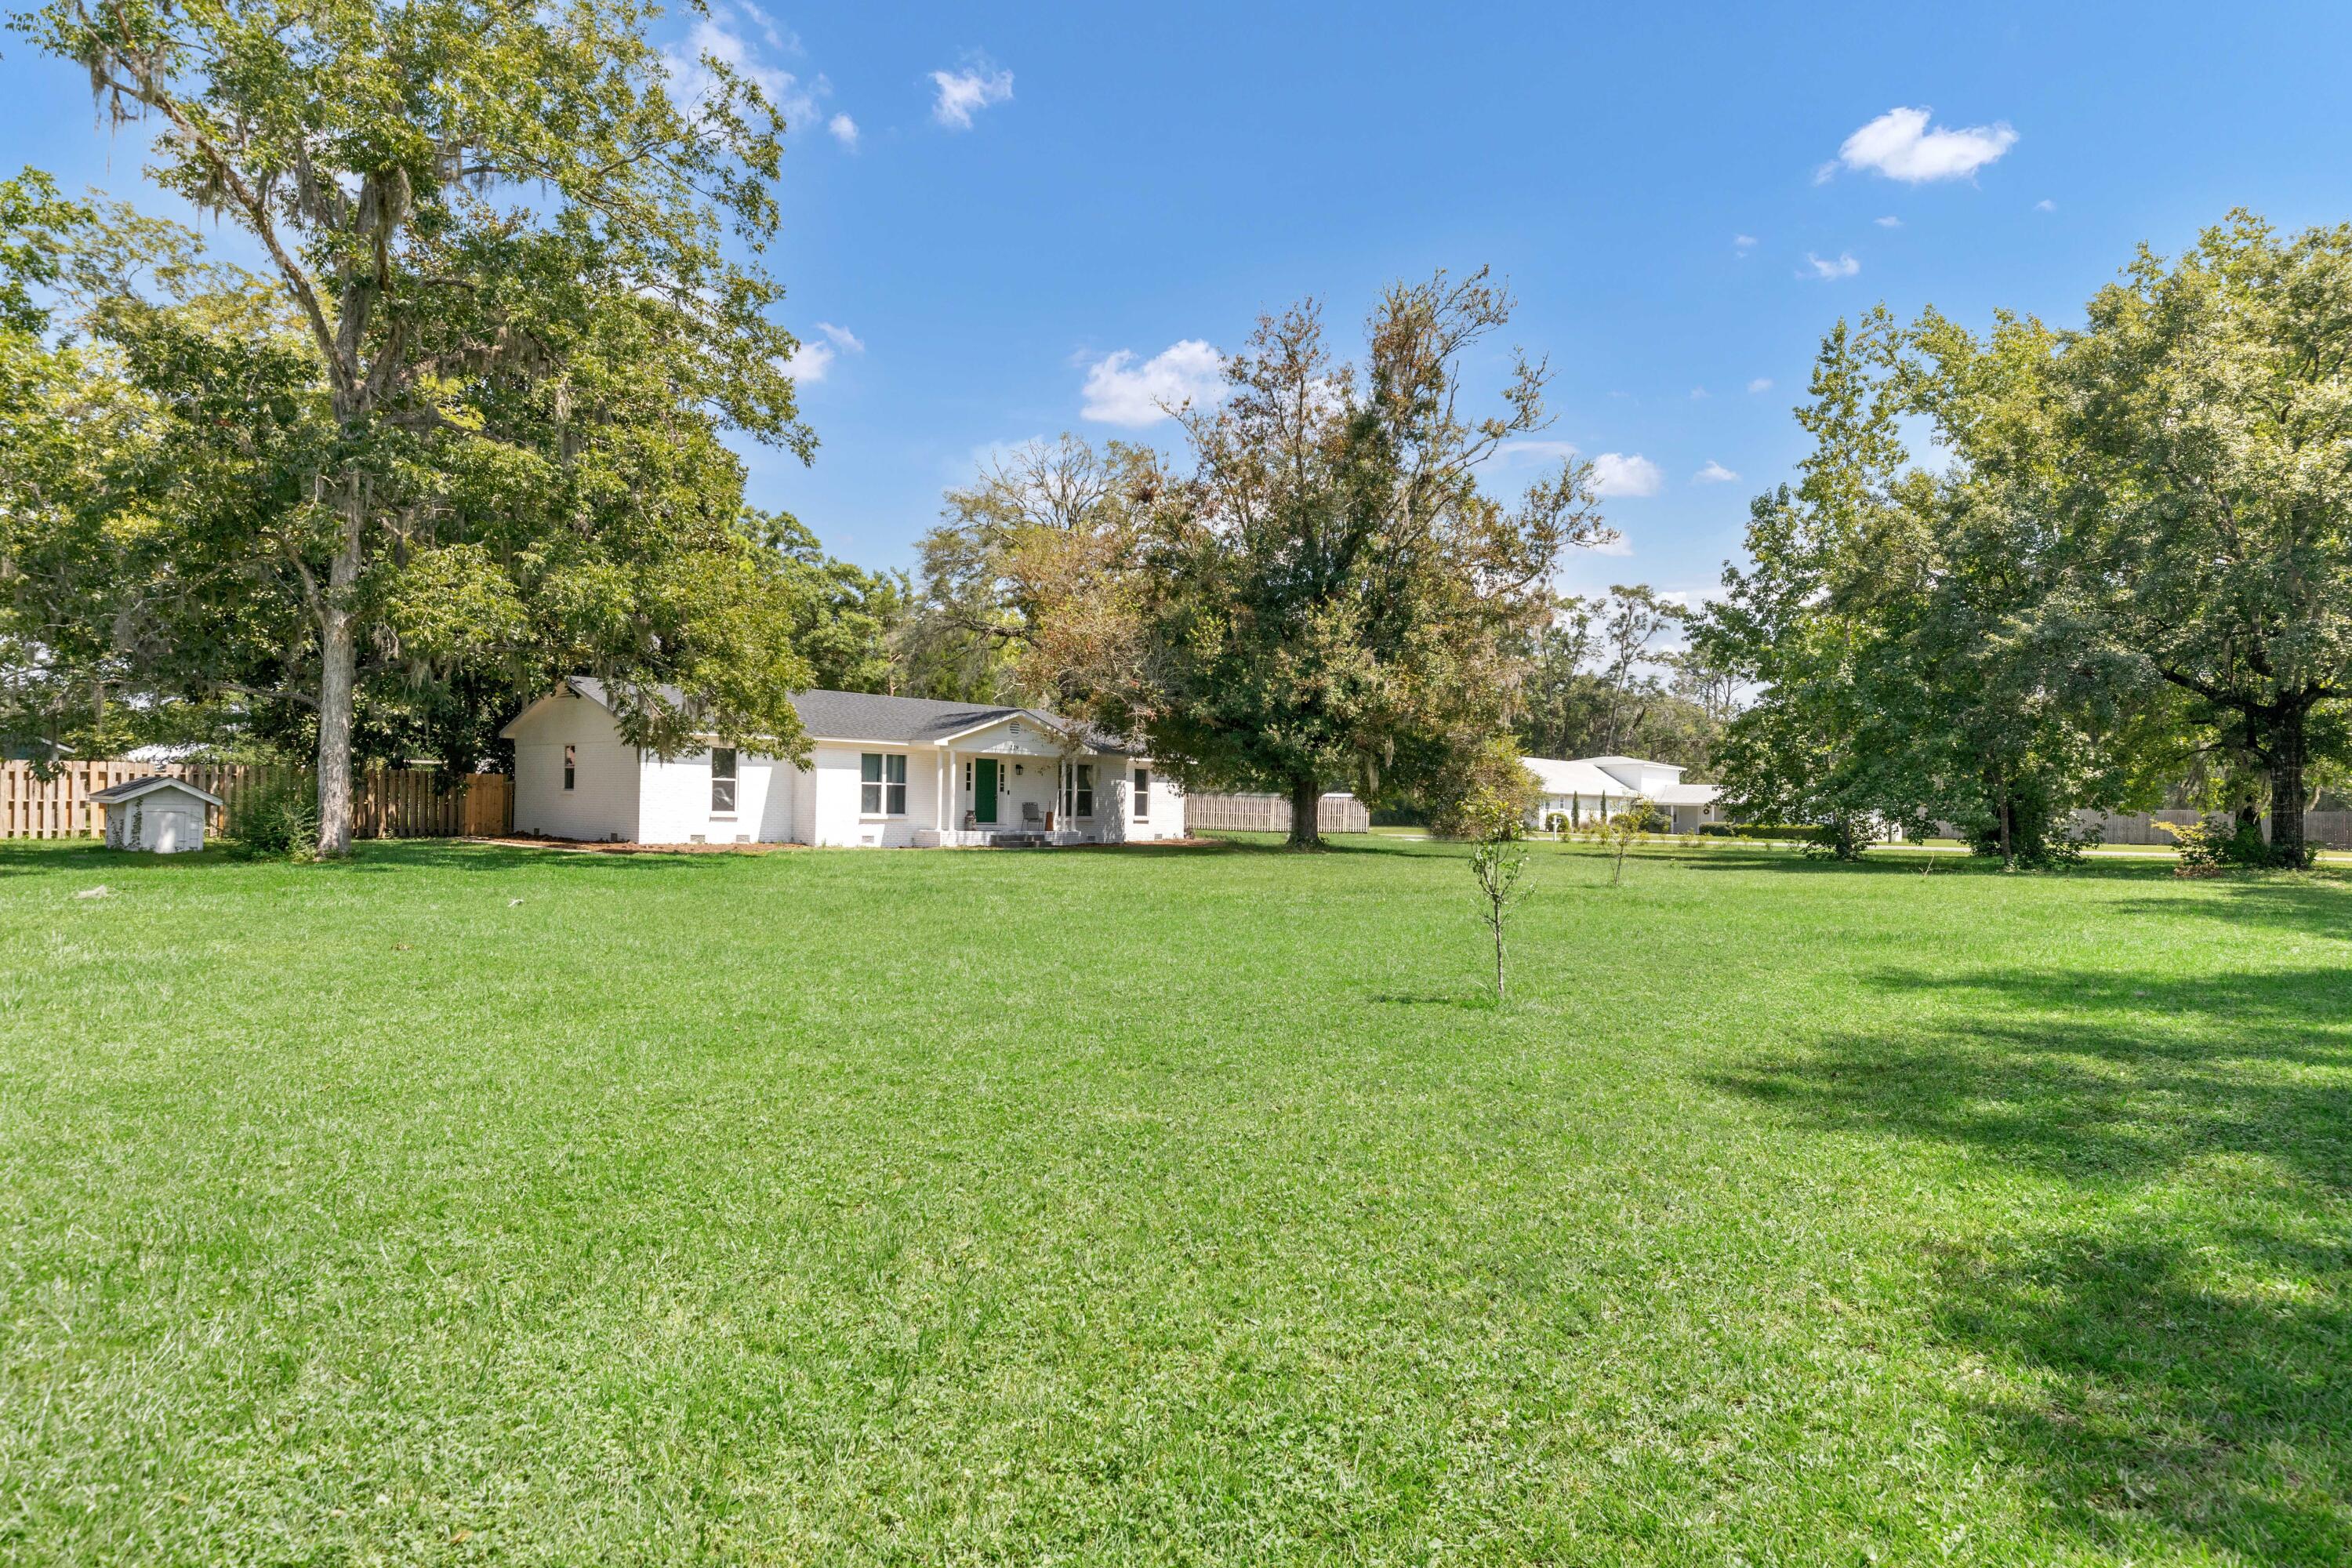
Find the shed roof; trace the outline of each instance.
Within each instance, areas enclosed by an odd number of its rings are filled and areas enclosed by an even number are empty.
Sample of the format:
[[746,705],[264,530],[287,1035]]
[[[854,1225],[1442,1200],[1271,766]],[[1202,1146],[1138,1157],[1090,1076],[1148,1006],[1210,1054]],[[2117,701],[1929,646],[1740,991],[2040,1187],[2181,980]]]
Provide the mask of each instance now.
[[119,804],[167,787],[180,790],[214,805],[226,805],[223,798],[184,779],[163,775],[156,775],[121,782],[90,793],[88,799],[102,804]]

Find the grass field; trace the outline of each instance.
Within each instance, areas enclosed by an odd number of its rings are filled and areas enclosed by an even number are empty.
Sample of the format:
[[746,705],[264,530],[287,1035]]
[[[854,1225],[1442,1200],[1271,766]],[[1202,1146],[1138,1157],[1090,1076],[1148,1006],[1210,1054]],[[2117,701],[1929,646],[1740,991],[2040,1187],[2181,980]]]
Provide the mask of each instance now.
[[1734,846],[1643,852],[1614,889],[1594,852],[1539,846],[1509,1005],[1490,1009],[1461,852],[1439,844],[1362,840],[1319,857],[1271,850],[615,857],[436,845],[370,846],[343,867],[137,860],[73,845],[0,847],[0,1563],[2280,1563],[2352,1560],[2352,887],[2334,878],[2182,882],[2145,863],[2008,879],[1967,863],[1841,868]]

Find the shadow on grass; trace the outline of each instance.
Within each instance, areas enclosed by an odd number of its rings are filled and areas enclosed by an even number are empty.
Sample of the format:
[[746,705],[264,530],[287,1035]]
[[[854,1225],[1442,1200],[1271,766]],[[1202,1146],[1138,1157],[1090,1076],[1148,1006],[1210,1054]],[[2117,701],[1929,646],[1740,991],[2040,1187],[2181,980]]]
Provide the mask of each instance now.
[[1314,849],[1296,849],[1282,834],[1207,830],[1208,846],[1193,846],[1196,850],[1208,847],[1212,852],[1300,857],[1325,855],[1387,855],[1408,857],[1450,847],[1463,847],[1431,840],[1411,840],[1370,834],[1327,834]]
[[1413,994],[1395,993],[1376,994],[1368,999],[1381,1005],[1444,1007],[1465,1011],[1492,1013],[1499,1010],[1499,1005],[1492,992],[1462,994]]
[[2257,925],[2303,935],[2352,940],[2352,881],[2337,871],[2324,870],[2314,873],[2249,873],[2187,885],[2210,890],[2212,896],[2197,899],[2136,899],[2109,906],[2119,914],[2170,917],[2186,914],[2238,926]]
[[1827,856],[1808,854],[1801,847],[1671,846],[1677,858],[1708,868],[1765,869],[1811,876],[1905,876],[1922,880],[1952,878],[2017,877],[2084,880],[2125,880],[2171,881],[2171,860],[2156,857],[2089,858],[2069,868],[2005,873],[1997,858],[1940,851],[1907,850],[1900,846],[1875,847],[1858,861],[1839,861]]
[[1971,1407],[2050,1497],[2069,1530],[2103,1547],[2137,1554],[2157,1541],[2273,1562],[2352,1562],[2352,1255],[2342,1225],[2352,1190],[2352,970],[2310,968],[2182,980],[2063,973],[1948,976],[1888,973],[1880,985],[1937,1005],[1911,1030],[1829,1035],[1811,1048],[1713,1077],[1712,1083],[1821,1131],[1933,1140],[2066,1184],[2079,1195],[2054,1222],[1933,1245],[1937,1330],[2010,1375]]
[[[2127,1237],[2106,1231],[2070,1231],[2000,1257],[1956,1256],[1940,1264],[1935,1323],[1944,1337],[1985,1354],[2013,1373],[2020,1387],[1980,1406],[2013,1463],[2028,1468],[2073,1531],[2121,1555],[2140,1555],[2156,1542],[2241,1553],[2231,1560],[2269,1563],[2338,1563],[2352,1560],[2352,1518],[2344,1500],[2352,1472],[2351,1313],[2345,1308],[2343,1247],[2297,1242],[2272,1228],[2172,1221]],[[2303,1289],[2270,1288],[2291,1279]]]
[[240,857],[233,850],[215,843],[200,851],[169,855],[110,848],[96,838],[0,840],[0,877],[48,874],[53,875],[104,874],[118,879],[151,871],[176,871],[240,863]]
[[2152,1179],[2198,1153],[2255,1152],[2334,1187],[2352,1186],[2352,970],[2325,967],[2187,980],[2086,973],[1948,976],[1906,973],[1881,977],[1880,986],[1963,1006],[1965,1020],[1894,1033],[1833,1035],[1804,1053],[1715,1077],[1717,1085],[1837,1130],[1882,1130],[1964,1142],[1979,1152],[2070,1178]]

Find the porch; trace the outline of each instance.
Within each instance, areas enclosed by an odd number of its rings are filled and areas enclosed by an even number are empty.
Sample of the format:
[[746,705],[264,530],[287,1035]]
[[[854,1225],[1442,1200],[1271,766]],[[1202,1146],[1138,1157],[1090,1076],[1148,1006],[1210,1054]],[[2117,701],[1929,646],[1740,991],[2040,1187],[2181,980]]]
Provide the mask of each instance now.
[[944,807],[934,826],[916,827],[914,843],[922,847],[1052,847],[1119,842],[1123,837],[1126,759],[1114,753],[1060,754],[1049,741],[1015,721],[1004,725],[994,743],[979,749],[943,745],[938,756],[937,798]]
[[1004,848],[1029,847],[1058,847],[1118,841],[1116,835],[1088,825],[1069,830],[1013,825],[945,829],[917,829],[914,842],[920,847]]

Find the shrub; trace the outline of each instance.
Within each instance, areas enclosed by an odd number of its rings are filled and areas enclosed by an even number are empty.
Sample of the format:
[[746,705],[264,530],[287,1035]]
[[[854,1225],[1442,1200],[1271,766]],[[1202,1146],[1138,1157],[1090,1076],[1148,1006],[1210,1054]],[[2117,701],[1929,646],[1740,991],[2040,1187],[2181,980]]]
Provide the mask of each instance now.
[[1812,829],[1805,853],[1817,858],[1824,857],[1843,861],[1858,860],[1872,840],[1871,826],[1866,819],[1857,816],[1842,814],[1833,816]]
[[305,862],[316,857],[319,820],[315,795],[304,779],[274,781],[237,803],[234,819],[236,835],[248,855]]
[[1497,836],[1515,837],[1524,830],[1539,796],[1540,782],[1524,765],[1515,746],[1507,738],[1496,738],[1466,753],[1449,773],[1452,783],[1442,797],[1427,802],[1433,835],[1440,837],[1481,840]]
[[2078,865],[2085,850],[2103,841],[2103,830],[2096,826],[2076,828],[2070,810],[2059,810],[2040,795],[2027,791],[2011,803],[2008,840],[2005,846],[1998,816],[1958,825],[1958,835],[1973,855],[1983,858],[2000,858],[2004,853],[2018,865],[2032,869]]
[[1670,825],[1665,816],[1654,804],[1646,799],[1637,798],[1627,807],[1609,819],[1609,826],[1614,827],[1622,825],[1626,830],[1638,834],[1665,831]]
[[1546,831],[1557,837],[1565,837],[1570,826],[1570,819],[1564,813],[1553,812],[1547,816],[1544,826]]
[[[2186,876],[2211,876],[2229,867],[2261,868],[2286,867],[2289,863],[2263,839],[2259,824],[2216,816],[2186,825],[2158,821],[2152,826],[2173,837],[2179,857],[2178,873]],[[2311,857],[2307,849],[2305,865]]]

